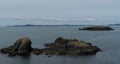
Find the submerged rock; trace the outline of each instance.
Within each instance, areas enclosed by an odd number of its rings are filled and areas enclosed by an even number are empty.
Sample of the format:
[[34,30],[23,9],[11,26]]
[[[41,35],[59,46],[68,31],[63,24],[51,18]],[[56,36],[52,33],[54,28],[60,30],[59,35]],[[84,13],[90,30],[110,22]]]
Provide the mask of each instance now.
[[79,28],[79,30],[114,30],[114,29],[108,26],[93,26],[89,27]]
[[30,39],[27,37],[19,39],[13,44],[14,45],[7,47],[9,48],[2,48],[0,51],[2,53],[8,54],[10,56],[20,55],[23,56],[29,54],[29,52],[33,51],[32,50],[31,43],[32,43]]
[[100,48],[96,47],[98,46],[94,46],[90,43],[84,42],[85,41],[80,41],[76,39],[65,39],[60,37],[56,39],[54,43],[45,44],[46,48],[44,49],[44,53],[47,55],[64,55],[68,54],[73,55],[89,55],[96,54],[99,50],[100,52]]

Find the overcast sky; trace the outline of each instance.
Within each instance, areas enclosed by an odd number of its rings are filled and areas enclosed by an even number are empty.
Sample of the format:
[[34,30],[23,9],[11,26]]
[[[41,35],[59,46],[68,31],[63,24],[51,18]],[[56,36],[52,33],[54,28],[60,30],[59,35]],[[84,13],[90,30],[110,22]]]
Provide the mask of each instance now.
[[[99,24],[116,23],[120,23],[120,0],[0,0],[0,19],[10,18],[29,19],[27,18],[31,19],[35,18],[45,20],[43,21],[39,20],[35,21],[25,21],[25,20],[17,21],[13,20],[15,21],[0,20],[0,25],[19,24],[29,23],[38,24],[70,24],[87,24],[91,23],[92,24]],[[50,19],[50,21],[46,21],[46,19]],[[55,21],[56,20],[58,21]],[[65,21],[62,21],[63,20]],[[106,20],[108,21],[105,21]]]

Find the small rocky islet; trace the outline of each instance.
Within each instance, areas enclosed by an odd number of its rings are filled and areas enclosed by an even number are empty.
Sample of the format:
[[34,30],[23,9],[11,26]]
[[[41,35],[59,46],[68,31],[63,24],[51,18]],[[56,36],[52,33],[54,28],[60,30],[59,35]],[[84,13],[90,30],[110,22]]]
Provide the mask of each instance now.
[[109,30],[115,30],[109,26],[89,26],[91,27],[87,27],[79,28],[79,30],[85,30],[98,31],[103,31],[106,30],[104,31]]
[[0,49],[0,52],[4,54],[8,54],[8,56],[14,56],[18,55],[22,56],[27,55],[33,50],[31,46],[32,42],[28,37],[23,38],[19,39],[18,39],[14,44],[8,47],[7,47]]
[[31,46],[32,42],[29,37],[25,37],[25,38],[18,39],[14,44],[8,47],[7,47],[0,49],[0,53],[4,54],[8,54],[8,56],[17,56],[15,55],[23,56],[30,55],[28,54],[32,53],[36,55],[44,54],[45,55],[93,55],[97,53],[99,51],[101,51],[101,49],[96,46],[94,46],[90,43],[82,41],[76,40],[78,39],[65,39],[61,37],[59,37],[54,41],[56,42],[50,43],[45,44],[45,48],[40,49],[36,48],[32,48]]

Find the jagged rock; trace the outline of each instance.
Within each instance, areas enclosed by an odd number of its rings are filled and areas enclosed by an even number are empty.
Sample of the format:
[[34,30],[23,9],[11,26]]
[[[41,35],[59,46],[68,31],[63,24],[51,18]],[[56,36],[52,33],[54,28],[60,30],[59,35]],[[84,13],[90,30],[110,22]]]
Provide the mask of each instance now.
[[22,55],[23,56],[29,54],[29,52],[33,51],[32,50],[31,43],[32,43],[30,39],[27,37],[19,39],[14,43],[15,44],[7,48],[2,48],[0,51],[1,53],[8,54],[8,56]]
[[76,39],[64,39],[60,37],[56,39],[55,42],[56,43],[52,43],[46,44],[45,45],[47,48],[44,49],[44,53],[47,55],[64,55],[68,54],[73,55],[90,55],[95,54],[99,51],[101,51],[100,48],[96,47],[98,46],[94,46],[90,43],[84,42],[85,41],[80,41]]
[[0,48],[0,52],[4,54],[7,54],[8,52],[8,48],[2,48],[1,50]]
[[31,52],[36,55],[44,54],[47,55],[88,55],[95,54],[99,51],[101,51],[100,48],[99,48],[96,46],[94,46],[90,43],[82,41],[80,41],[76,39],[65,39],[61,37],[57,38],[54,43],[49,43],[44,45],[47,47],[40,49],[36,48],[32,48],[31,45],[32,44],[31,40],[27,37],[19,39],[14,43],[14,44],[8,47],[0,49],[0,52],[4,54],[8,54],[8,56],[14,56],[18,55],[23,56],[29,55],[30,52],[31,54]]
[[32,54],[39,55],[43,53],[43,49],[34,48],[32,52],[34,53]]
[[58,37],[55,41],[55,43],[59,43],[61,44],[64,43],[62,44],[67,43],[67,39],[61,38],[63,37]]
[[114,29],[108,26],[93,26],[89,27],[79,28],[79,30],[114,30]]

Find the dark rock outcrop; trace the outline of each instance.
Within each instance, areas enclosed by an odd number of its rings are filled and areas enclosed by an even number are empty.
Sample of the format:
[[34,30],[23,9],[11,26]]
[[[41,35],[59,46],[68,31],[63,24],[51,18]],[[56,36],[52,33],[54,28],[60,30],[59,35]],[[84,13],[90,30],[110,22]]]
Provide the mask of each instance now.
[[89,27],[79,28],[79,30],[101,30],[99,31],[106,30],[114,30],[114,29],[108,26],[93,26]]
[[9,56],[22,55],[20,56],[28,55],[32,50],[31,43],[32,43],[30,39],[27,37],[19,39],[14,43],[15,44],[7,48],[2,48],[0,51],[2,53],[10,55]]
[[65,54],[74,55],[90,55],[95,54],[99,51],[101,51],[100,48],[96,47],[98,46],[94,46],[90,43],[86,43],[88,42],[81,41],[74,39],[65,39],[60,37],[56,39],[55,42],[56,43],[53,43],[45,44],[46,48],[44,48],[44,54],[49,55],[67,55]]
[[29,55],[30,52],[31,54],[31,52],[36,55],[44,54],[47,55],[90,55],[95,54],[99,51],[101,51],[100,48],[99,48],[96,46],[94,46],[90,43],[82,41],[80,41],[76,39],[65,39],[61,37],[57,38],[54,43],[49,43],[44,45],[47,47],[40,49],[36,48],[32,48],[31,45],[32,44],[31,40],[27,37],[19,39],[13,44],[14,45],[4,48],[0,49],[0,52],[4,54],[8,54],[8,56],[14,56],[18,55],[23,56]]
[[43,53],[43,49],[34,48],[32,52],[34,53],[32,54],[39,55]]

